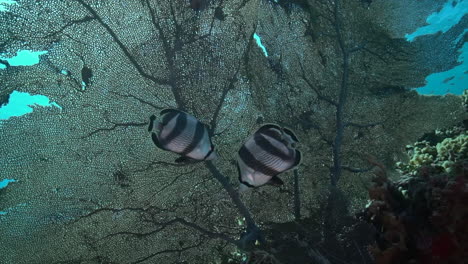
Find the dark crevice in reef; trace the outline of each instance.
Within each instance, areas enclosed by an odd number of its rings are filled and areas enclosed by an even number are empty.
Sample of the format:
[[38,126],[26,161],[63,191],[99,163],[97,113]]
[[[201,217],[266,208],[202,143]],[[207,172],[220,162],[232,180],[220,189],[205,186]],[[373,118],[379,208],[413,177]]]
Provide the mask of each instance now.
[[0,92],[0,107],[4,105],[8,104],[11,92],[6,92],[8,93],[2,94]]
[[219,20],[221,21],[225,21],[224,20],[226,16],[223,11],[221,7],[216,7],[215,10],[214,17]]
[[6,67],[9,67],[10,65],[8,61],[6,60],[0,60],[0,64],[2,64]]
[[195,11],[202,11],[209,7],[210,1],[211,0],[190,0],[190,8],[194,10]]
[[91,79],[93,76],[92,70],[88,67],[87,66],[83,66],[82,71],[81,69],[81,73],[82,81],[86,84],[84,85],[89,86],[91,82]]

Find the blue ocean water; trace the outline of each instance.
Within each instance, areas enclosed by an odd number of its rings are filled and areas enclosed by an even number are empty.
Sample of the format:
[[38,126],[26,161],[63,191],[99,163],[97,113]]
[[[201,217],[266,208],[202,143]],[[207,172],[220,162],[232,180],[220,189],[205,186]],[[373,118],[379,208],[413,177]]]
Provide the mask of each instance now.
[[10,5],[14,5],[19,4],[16,1],[12,0],[0,0],[0,12],[6,11],[8,10],[8,6]]
[[265,47],[262,43],[261,38],[257,33],[253,33],[255,34],[253,36],[255,40],[257,45],[261,48],[266,58],[267,56],[268,58],[268,53]]
[[[9,57],[5,56],[7,54],[0,54],[0,60],[3,60],[7,62],[11,66],[31,66],[39,63],[40,59],[40,55],[47,54],[47,51],[39,51],[23,50],[19,50],[13,57]],[[7,67],[3,64],[0,64],[0,69],[4,69]]]
[[[460,64],[447,71],[434,73],[426,77],[426,86],[414,88],[419,94],[428,95],[439,95],[452,94],[461,95],[468,86],[468,62],[466,61],[468,57],[468,44],[464,43],[462,47],[458,50],[459,54],[457,61]],[[415,31],[405,36],[407,40],[411,42],[419,37],[439,33],[444,34],[459,23],[462,18],[468,13],[468,1],[460,0],[449,0],[444,5],[440,11],[433,13],[427,17],[426,21],[427,25],[420,27]],[[453,42],[454,47],[463,39],[466,34],[468,29],[465,29],[465,31],[456,38]]]

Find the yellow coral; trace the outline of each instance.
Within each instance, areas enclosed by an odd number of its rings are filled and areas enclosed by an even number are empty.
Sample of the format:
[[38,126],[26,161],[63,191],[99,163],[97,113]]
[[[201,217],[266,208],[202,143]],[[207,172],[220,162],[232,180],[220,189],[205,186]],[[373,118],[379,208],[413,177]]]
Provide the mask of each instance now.
[[422,165],[426,165],[430,164],[434,161],[437,154],[437,152],[436,148],[430,145],[429,142],[425,141],[420,141],[422,142],[419,142],[413,147],[412,156],[410,160],[408,165],[416,167],[421,167]]
[[459,127],[455,127],[455,128],[442,131],[438,131],[438,135],[444,135],[449,136],[435,146],[431,145],[430,142],[424,140],[416,143],[413,145],[409,145],[405,148],[409,149],[410,159],[407,164],[400,162],[396,164],[398,169],[403,172],[412,175],[416,175],[417,171],[423,166],[430,165],[437,166],[443,168],[446,172],[450,172],[453,165],[456,161],[466,158],[468,158],[468,133]]
[[468,136],[466,132],[465,132],[454,138],[445,138],[442,142],[438,143],[436,147],[437,151],[437,157],[439,161],[444,161],[448,160],[453,161],[467,156],[468,150]]

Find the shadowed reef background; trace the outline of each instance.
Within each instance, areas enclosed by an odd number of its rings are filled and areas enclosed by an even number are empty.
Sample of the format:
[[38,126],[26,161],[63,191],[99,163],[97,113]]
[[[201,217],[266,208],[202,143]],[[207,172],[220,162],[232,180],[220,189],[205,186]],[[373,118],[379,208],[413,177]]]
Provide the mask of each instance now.
[[[411,43],[404,36],[425,25],[427,16],[442,9],[446,1],[277,0],[182,0],[166,1],[24,0],[7,6],[9,10],[0,12],[0,105],[12,101],[14,91],[45,95],[60,107],[34,107],[33,113],[0,121],[0,179],[16,179],[0,191],[0,263],[244,263],[374,263],[366,249],[373,239],[373,228],[353,217],[366,206],[368,184],[374,174],[366,157],[372,156],[388,168],[389,177],[399,177],[394,170],[396,162],[409,160],[404,148],[435,129],[450,128],[466,120],[467,114],[460,95],[423,96],[410,88],[425,86],[425,77],[432,73],[447,71],[460,64],[458,52],[466,41],[467,15],[445,32],[415,37]],[[242,195],[241,200],[265,237],[265,242],[240,249],[236,243],[246,227],[244,217],[214,173],[214,168],[237,189],[236,153],[245,139],[263,123],[275,123],[291,128],[298,135],[303,159],[298,169],[282,175],[285,185],[280,188],[263,187]],[[210,164],[201,163],[184,165],[174,163],[177,155],[156,149],[146,129],[150,116],[165,108],[176,108],[189,112],[208,125],[214,134],[213,142],[221,158]],[[34,66],[14,66],[9,60],[19,50],[47,51]]]

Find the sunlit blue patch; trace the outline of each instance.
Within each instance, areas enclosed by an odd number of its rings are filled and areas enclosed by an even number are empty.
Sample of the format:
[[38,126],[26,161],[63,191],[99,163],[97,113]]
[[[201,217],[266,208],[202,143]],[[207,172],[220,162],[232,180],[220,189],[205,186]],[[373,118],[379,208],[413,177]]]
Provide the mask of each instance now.
[[[468,66],[467,58],[468,60],[468,46],[466,42],[462,48],[457,51],[461,53],[457,60],[460,64],[447,71],[430,74],[430,75],[426,77],[426,85],[418,88],[414,88],[419,94],[428,95],[444,95],[449,93],[459,95],[463,94],[463,90],[467,88]],[[420,36],[434,34],[440,32],[445,33],[460,22],[464,15],[468,14],[468,0],[448,0],[440,11],[433,13],[426,19],[427,25],[419,28],[411,34],[406,34],[407,41],[414,41],[415,38]],[[458,36],[453,42],[453,46],[457,45],[468,31],[466,28],[463,33]]]
[[39,63],[39,56],[47,53],[47,51],[39,51],[23,50],[19,50],[16,55],[16,56],[10,58],[6,57],[5,58],[5,54],[0,54],[0,59],[7,61],[10,66],[31,66],[36,64]]
[[461,34],[453,41],[453,45],[457,45],[464,36],[467,32],[468,34],[468,29],[465,29],[462,34]]
[[52,106],[62,109],[58,104],[54,102],[50,102],[49,97],[42,95],[32,95],[28,93],[22,92],[14,91],[10,94],[8,104],[4,105],[0,107],[0,125],[2,120],[7,120],[12,117],[25,115],[33,112],[34,107],[37,106],[49,107]]
[[419,28],[414,32],[410,34],[405,35],[406,39],[411,42],[417,37],[424,35],[434,34],[441,31],[443,33],[447,32],[449,29],[458,24],[462,17],[468,13],[468,0],[450,0],[445,3],[443,7],[439,12],[435,12],[426,18],[427,25]]
[[0,181],[0,189],[7,187],[10,183],[16,182],[16,180],[12,179],[4,179]]
[[16,1],[12,0],[0,0],[0,12],[3,12],[8,11],[7,6],[8,5],[19,4]]
[[255,33],[254,34],[253,36],[256,41],[257,45],[261,48],[265,56],[268,57],[268,54],[266,49],[264,45],[262,44],[260,36]]
[[60,72],[61,74],[66,75],[70,75],[70,72],[68,70],[64,69],[63,68]]
[[457,60],[457,61],[462,63],[449,70],[444,72],[434,73],[426,77],[426,86],[414,89],[420,94],[427,95],[444,95],[449,93],[458,95],[462,94],[464,90],[468,88],[468,61],[467,63],[468,55],[468,43],[465,43],[459,51],[461,53]]

